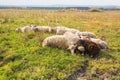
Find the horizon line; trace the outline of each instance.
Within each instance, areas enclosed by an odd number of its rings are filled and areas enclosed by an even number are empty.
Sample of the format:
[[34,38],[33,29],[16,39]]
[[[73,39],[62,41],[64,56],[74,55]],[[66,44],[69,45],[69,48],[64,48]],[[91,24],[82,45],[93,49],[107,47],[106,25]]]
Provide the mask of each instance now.
[[54,6],[58,7],[56,6],[62,6],[60,7],[65,6],[74,6],[83,7],[84,6],[84,7],[97,6],[120,6],[120,5],[82,5],[69,4],[57,4],[45,5],[15,5],[11,4],[13,5],[0,5],[1,6],[19,6],[20,7],[24,6],[28,7],[26,6],[30,7],[34,6],[38,7],[45,6],[52,6],[50,7]]

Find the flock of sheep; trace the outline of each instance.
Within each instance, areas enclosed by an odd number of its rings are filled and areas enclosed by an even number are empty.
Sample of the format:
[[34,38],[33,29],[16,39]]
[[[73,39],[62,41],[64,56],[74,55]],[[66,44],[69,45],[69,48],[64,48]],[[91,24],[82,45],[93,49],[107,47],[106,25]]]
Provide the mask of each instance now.
[[100,51],[104,49],[105,50],[109,49],[108,48],[108,46],[106,42],[100,39],[96,38],[96,35],[94,33],[90,32],[82,32],[76,29],[64,27],[64,26],[51,27],[49,26],[38,26],[32,25],[30,26],[26,26],[21,28],[17,28],[16,31],[19,32],[31,32],[29,31],[41,32],[54,33],[55,35],[45,38],[42,43],[42,46],[45,47],[45,46],[62,49],[70,51],[73,54],[79,54],[79,53],[83,55],[86,54],[90,55],[90,57],[95,57]]

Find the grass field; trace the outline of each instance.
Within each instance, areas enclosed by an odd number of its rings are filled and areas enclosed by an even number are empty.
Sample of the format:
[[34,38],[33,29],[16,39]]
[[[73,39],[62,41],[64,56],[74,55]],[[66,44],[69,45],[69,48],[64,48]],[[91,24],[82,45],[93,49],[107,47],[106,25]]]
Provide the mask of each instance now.
[[[30,10],[32,11],[26,10],[0,10],[0,80],[62,80],[67,79],[67,78],[70,74],[79,70],[82,70],[85,66],[86,68],[84,72],[85,73],[84,77],[90,78],[93,80],[99,80],[99,77],[105,76],[109,80],[120,80],[120,11],[113,11],[93,12],[68,10],[66,11],[52,11],[42,10],[44,11],[36,10]],[[101,36],[105,36],[107,42],[110,49],[107,51],[101,51],[98,57],[94,59],[90,58],[89,56],[75,55],[74,56],[70,54],[70,52],[62,50],[55,48],[50,48],[48,47],[42,48],[41,45],[42,40],[48,36],[54,35],[55,34],[39,33],[32,32],[26,33],[16,33],[15,30],[16,28],[21,27],[28,25],[32,24],[30,23],[33,23],[37,25],[48,25],[54,27],[60,25],[66,26],[70,28],[73,28],[77,29],[81,31],[88,31],[92,32],[96,34],[99,39]]]

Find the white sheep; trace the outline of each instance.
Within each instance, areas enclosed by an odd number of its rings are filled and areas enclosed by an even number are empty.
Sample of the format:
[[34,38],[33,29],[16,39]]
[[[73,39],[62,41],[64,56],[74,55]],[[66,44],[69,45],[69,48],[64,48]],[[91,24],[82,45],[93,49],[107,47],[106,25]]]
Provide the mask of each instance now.
[[18,28],[14,31],[19,32],[24,32],[22,33],[26,32],[29,32],[33,29],[29,26],[24,26],[26,27]]
[[51,32],[51,27],[49,26],[37,26],[32,29],[36,32]]
[[43,48],[45,46],[54,47],[62,49],[67,49],[68,48],[70,44],[68,43],[67,38],[61,35],[55,35],[53,36],[47,37],[47,38],[43,40],[42,44]]
[[65,33],[68,28],[63,26],[59,26],[52,28],[52,32],[57,34],[61,34]]
[[74,34],[80,33],[80,31],[76,29],[70,28],[69,28],[65,30],[67,31],[65,32],[70,32]]
[[53,36],[47,37],[47,38],[43,40],[42,45],[43,47],[47,46],[52,47],[63,49],[69,50],[67,49],[69,49],[72,54],[74,54],[75,46],[74,44],[73,44],[69,41],[68,40],[65,36],[61,35],[55,35]]
[[80,37],[71,32],[66,32],[62,35],[65,36],[68,40],[68,41],[73,43],[73,44],[77,42],[80,38]]
[[66,38],[64,36],[60,35],[55,35],[53,36],[47,37],[47,38],[43,40],[42,46],[44,47],[45,46],[49,46],[61,48],[65,49],[67,45],[68,48],[68,42]]
[[94,33],[90,32],[77,32],[76,35],[81,36],[87,36],[91,38],[96,38],[96,35]]
[[69,28],[62,26],[58,26],[54,28],[52,28],[52,32],[56,33],[57,34],[64,34],[66,32],[71,32],[75,34],[75,33],[80,32],[79,30],[71,28]]
[[100,48],[101,49],[107,50],[108,48],[107,42],[100,39],[95,38],[91,38],[87,36],[81,36],[81,39],[91,40],[93,42],[97,44],[98,44],[98,45]]
[[76,45],[73,45],[77,43],[76,42],[80,40],[81,38],[78,36],[71,32],[66,32],[62,35],[65,36],[70,43],[74,44],[71,46],[69,46],[69,49],[74,48],[74,53],[75,51],[76,46],[78,50],[82,53],[83,56],[85,50],[86,49],[82,46],[77,47]]

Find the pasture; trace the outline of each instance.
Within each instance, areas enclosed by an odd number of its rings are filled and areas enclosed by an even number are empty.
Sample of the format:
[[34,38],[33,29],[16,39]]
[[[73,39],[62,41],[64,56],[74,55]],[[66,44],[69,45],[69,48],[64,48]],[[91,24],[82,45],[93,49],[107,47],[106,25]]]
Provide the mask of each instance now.
[[[0,80],[64,80],[66,79],[71,80],[67,78],[74,76],[74,74],[72,74],[84,69],[83,74],[85,74],[81,77],[88,78],[94,80],[98,80],[103,77],[107,78],[109,80],[120,80],[120,11],[113,11],[93,12],[72,10],[68,10],[64,11],[64,10],[59,11],[37,10],[0,10]],[[79,55],[71,55],[70,52],[63,50],[55,48],[45,47],[41,47],[42,40],[49,36],[54,35],[54,34],[34,32],[23,33],[19,33],[15,32],[15,29],[19,27],[24,27],[24,26],[32,24],[32,23],[36,25],[48,25],[52,27],[59,26],[64,26],[77,29],[81,31],[88,31],[92,32],[96,34],[97,38],[102,38],[100,37],[104,36],[109,47],[109,50],[105,51],[101,51],[99,55],[94,59],[86,55],[84,56],[77,54]]]

